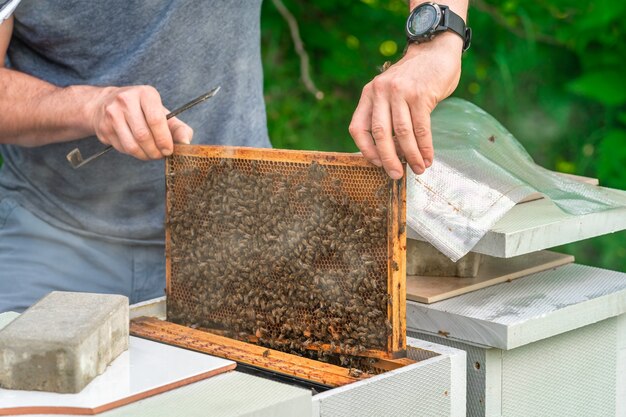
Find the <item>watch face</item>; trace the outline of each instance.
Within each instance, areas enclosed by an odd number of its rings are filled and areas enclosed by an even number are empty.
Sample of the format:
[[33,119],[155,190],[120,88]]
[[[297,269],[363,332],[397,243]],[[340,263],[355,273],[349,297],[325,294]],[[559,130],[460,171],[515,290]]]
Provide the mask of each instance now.
[[426,4],[418,7],[413,13],[409,22],[408,28],[409,32],[413,35],[419,35],[427,32],[434,26],[437,19],[437,11],[432,5]]

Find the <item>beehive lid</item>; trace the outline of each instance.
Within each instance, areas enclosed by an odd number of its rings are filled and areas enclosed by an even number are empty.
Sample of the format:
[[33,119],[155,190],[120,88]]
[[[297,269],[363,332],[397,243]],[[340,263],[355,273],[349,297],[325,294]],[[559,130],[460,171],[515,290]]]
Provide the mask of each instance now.
[[582,265],[570,264],[552,270],[541,272],[432,304],[407,302],[407,325],[408,331],[429,333],[468,343],[508,350],[626,313],[626,274]]

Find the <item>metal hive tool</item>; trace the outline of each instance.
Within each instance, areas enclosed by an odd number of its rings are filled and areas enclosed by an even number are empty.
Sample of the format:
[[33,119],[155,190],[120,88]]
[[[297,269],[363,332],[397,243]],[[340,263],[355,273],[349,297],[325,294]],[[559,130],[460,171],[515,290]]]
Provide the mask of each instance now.
[[173,155],[167,159],[167,211],[166,234],[167,276],[167,316],[169,321],[214,332],[280,350],[322,359],[331,354],[387,358],[402,356],[406,345],[405,314],[405,181],[391,181],[382,169],[369,164],[361,155],[211,146],[177,145]]

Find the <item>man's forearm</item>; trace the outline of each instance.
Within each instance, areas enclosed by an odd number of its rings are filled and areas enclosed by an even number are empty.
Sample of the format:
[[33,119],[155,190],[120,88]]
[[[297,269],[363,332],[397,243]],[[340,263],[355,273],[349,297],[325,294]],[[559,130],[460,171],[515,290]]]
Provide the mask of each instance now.
[[61,88],[26,74],[0,67],[0,143],[6,143],[24,146],[37,146],[77,139],[94,134],[91,117],[92,111],[90,107],[97,97],[103,93],[103,88],[87,86],[76,86]]
[[154,87],[145,85],[122,87],[69,86],[60,87],[24,73],[4,68],[4,62],[12,35],[14,17],[0,23],[0,143],[32,147],[68,141],[94,135],[104,144],[113,146],[118,151],[144,160],[159,159],[172,153],[174,143],[190,143],[193,133],[192,129],[177,118],[166,119],[167,110],[163,105],[160,95]]

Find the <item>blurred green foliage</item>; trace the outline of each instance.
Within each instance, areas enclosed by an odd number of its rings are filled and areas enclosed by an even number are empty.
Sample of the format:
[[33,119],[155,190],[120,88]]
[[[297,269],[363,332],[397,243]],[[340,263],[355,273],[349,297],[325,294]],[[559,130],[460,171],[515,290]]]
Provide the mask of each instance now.
[[[602,185],[626,189],[626,3],[606,0],[553,0],[549,2],[538,0],[472,0],[468,20],[474,31],[473,45],[464,57],[462,79],[454,95],[470,100],[491,113],[518,138],[539,164],[553,170],[599,178]],[[357,150],[347,132],[348,125],[364,84],[376,75],[385,60],[398,60],[405,45],[404,24],[408,11],[407,2],[400,0],[318,0],[311,2],[300,0],[283,0],[298,21],[303,41],[311,59],[312,78],[326,96],[319,101],[305,89],[300,79],[300,66],[286,23],[269,0],[264,3],[262,16],[265,86],[270,134],[275,147],[285,148],[351,151]],[[559,248],[576,256],[578,262],[626,272],[626,233],[622,232]]]

